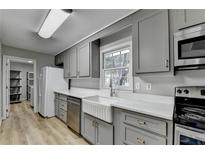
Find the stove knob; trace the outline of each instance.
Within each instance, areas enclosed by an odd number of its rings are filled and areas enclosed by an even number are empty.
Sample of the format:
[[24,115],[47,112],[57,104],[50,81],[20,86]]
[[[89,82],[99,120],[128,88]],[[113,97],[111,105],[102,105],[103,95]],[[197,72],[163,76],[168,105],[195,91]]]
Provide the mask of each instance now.
[[182,90],[178,89],[177,92],[179,94],[183,93],[182,92]]
[[189,90],[185,89],[184,92],[186,94],[190,93],[189,92]]

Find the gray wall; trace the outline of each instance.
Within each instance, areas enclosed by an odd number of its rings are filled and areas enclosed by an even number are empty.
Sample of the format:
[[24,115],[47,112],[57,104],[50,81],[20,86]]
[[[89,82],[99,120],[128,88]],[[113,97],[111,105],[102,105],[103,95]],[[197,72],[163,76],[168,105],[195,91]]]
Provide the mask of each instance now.
[[86,79],[72,79],[71,83],[71,87],[85,88],[98,89],[99,89],[99,82],[100,84],[99,78],[86,78],[88,79],[84,78]]
[[20,85],[22,86],[21,89],[21,93],[22,95],[20,96],[20,100],[26,100],[27,96],[27,72],[33,72],[33,64],[25,63],[11,62],[10,67],[11,70],[17,70],[21,71],[20,76],[23,79],[21,80],[20,81]]
[[118,32],[108,36],[104,37],[100,39],[100,45],[103,46],[108,44],[122,39],[132,35],[132,28],[131,26],[126,28],[122,30],[121,30]]
[[11,47],[3,45],[2,46],[2,55],[6,55],[20,57],[24,58],[35,59],[37,62],[37,76],[39,76],[41,68],[44,66],[54,66],[54,56],[52,55],[45,54],[32,51],[21,49]]
[[[175,76],[169,75],[160,75],[139,77],[135,77],[134,80],[135,83],[138,82],[141,84],[141,89],[139,90],[135,90],[135,92],[141,93],[156,94],[170,96],[174,96],[174,87],[177,86],[186,85],[201,86],[205,86],[205,70],[191,70],[187,71],[183,71],[177,72]],[[151,91],[147,91],[145,87],[146,87],[146,83],[151,83],[152,89],[151,87]]]

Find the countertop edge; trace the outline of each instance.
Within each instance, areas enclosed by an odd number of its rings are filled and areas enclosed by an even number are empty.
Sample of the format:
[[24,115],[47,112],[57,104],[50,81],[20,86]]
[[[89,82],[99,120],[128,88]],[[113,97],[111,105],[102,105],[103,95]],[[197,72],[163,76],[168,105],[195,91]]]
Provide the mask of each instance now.
[[[153,116],[154,117],[163,119],[171,121],[173,121],[173,116],[169,116],[159,115],[161,114],[156,115],[156,113],[152,113],[148,112],[135,109],[131,108],[132,107],[127,107],[122,105],[112,104],[111,102],[111,106],[114,107],[126,110],[133,112],[134,112],[147,115],[149,116]],[[84,98],[93,96],[95,95],[85,96],[86,97],[80,96],[81,97],[74,95],[76,94],[69,93],[71,94],[65,93],[59,90],[58,92],[58,90],[54,90],[54,92],[62,94],[69,96],[75,97],[77,98],[84,99]]]

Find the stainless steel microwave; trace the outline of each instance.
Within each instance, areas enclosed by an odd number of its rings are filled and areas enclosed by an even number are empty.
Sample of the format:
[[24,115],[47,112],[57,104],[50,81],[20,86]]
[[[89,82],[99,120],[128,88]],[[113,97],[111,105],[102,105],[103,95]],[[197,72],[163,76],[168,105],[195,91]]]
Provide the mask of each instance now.
[[180,30],[174,34],[174,65],[178,67],[179,66],[194,66],[205,65],[205,24],[204,24],[185,29]]

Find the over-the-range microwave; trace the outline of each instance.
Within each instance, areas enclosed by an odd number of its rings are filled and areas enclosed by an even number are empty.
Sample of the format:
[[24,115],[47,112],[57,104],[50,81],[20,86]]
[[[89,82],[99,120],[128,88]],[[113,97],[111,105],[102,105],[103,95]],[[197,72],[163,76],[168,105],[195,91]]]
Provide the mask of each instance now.
[[177,31],[174,35],[174,63],[175,67],[186,66],[198,66],[205,65],[205,24],[203,24],[189,28],[184,29]]

